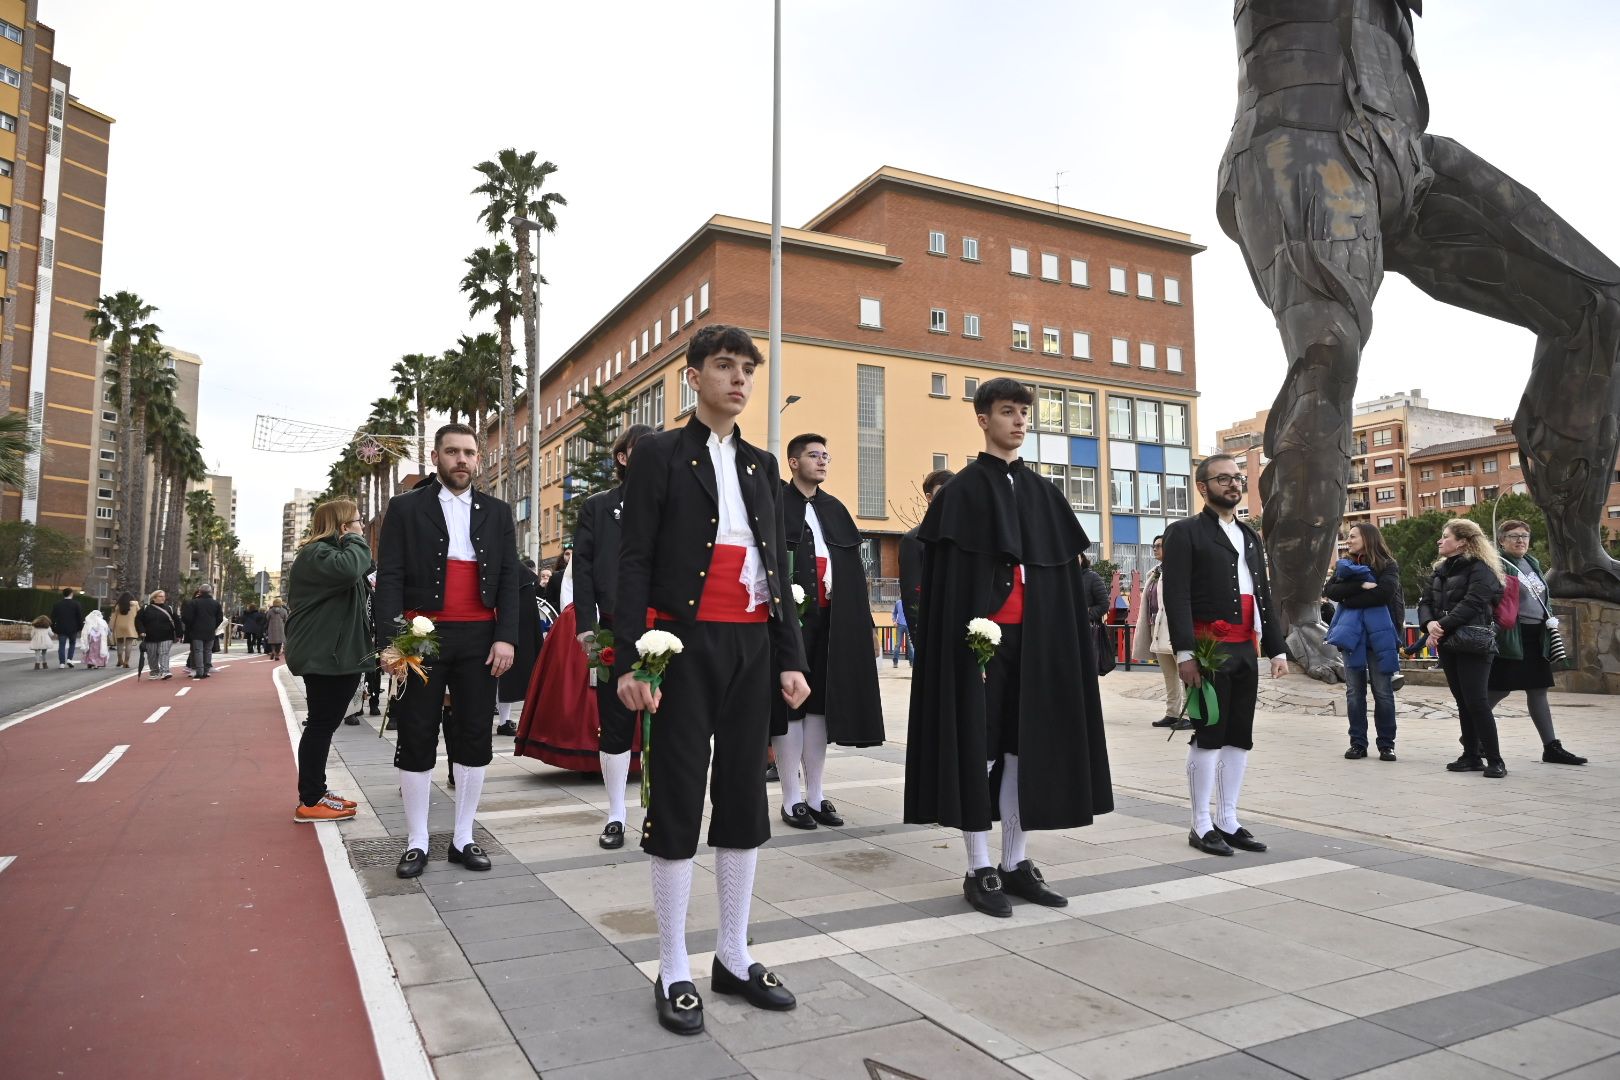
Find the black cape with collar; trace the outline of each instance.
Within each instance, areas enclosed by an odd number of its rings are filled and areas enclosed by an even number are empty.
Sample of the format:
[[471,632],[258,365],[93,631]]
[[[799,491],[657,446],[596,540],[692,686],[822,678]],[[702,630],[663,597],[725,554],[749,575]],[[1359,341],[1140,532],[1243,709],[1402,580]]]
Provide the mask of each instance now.
[[[829,741],[856,748],[883,744],[885,733],[874,651],[874,631],[864,567],[860,554],[861,535],[844,504],[820,488],[808,501],[791,482],[784,482],[782,498],[785,537],[792,567],[792,582],[801,586],[809,599],[817,596],[815,541],[806,521],[806,505],[813,505],[828,551],[834,587],[825,611],[812,601],[801,621],[806,637],[820,631],[828,634],[825,712]],[[772,719],[772,735],[785,735],[789,720],[802,719],[804,709],[792,710],[777,696]]]
[[1025,578],[1019,725],[1019,807],[1025,829],[1079,828],[1114,807],[1096,669],[1078,556],[1090,544],[1065,498],[1053,484],[1017,463],[982,454],[935,495],[918,533],[924,549],[920,617],[928,647],[919,651],[913,675],[907,752],[904,821],[982,831],[997,817],[1001,762],[986,783],[987,744],[984,683],[966,638],[968,621],[997,611],[1010,589],[1015,566],[1024,565]]

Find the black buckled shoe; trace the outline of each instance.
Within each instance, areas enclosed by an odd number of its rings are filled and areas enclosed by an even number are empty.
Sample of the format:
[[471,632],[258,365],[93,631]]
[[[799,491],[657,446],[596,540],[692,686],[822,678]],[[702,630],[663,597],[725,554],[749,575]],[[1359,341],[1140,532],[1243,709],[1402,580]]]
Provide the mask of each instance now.
[[1362,745],[1353,745],[1345,752],[1344,757],[1349,760],[1354,760],[1366,758],[1368,754],[1367,746]]
[[485,851],[475,843],[469,843],[464,848],[458,849],[453,843],[448,846],[448,862],[463,865],[466,869],[474,871],[486,871],[491,869],[491,861]]
[[661,978],[655,984],[655,1002],[659,1024],[667,1030],[680,1035],[694,1035],[702,1033],[704,1029],[703,1003],[691,981],[683,981],[672,984],[667,995]]
[[1231,848],[1258,853],[1264,852],[1268,849],[1266,844],[1255,839],[1246,828],[1240,827],[1234,832],[1228,832],[1216,825],[1215,830],[1221,837]]
[[845,825],[844,819],[838,814],[834,805],[830,801],[823,799],[819,809],[807,807],[809,815],[821,826],[836,827],[841,827]]
[[965,876],[963,886],[964,896],[972,907],[985,914],[999,918],[1012,917],[1012,907],[1004,892],[1000,875],[994,867],[983,867],[975,870]]
[[1066,907],[1069,899],[1047,886],[1041,873],[1029,859],[1020,861],[1012,870],[1001,869],[1001,874],[1004,891],[1034,904],[1051,907]]
[[1223,839],[1219,830],[1212,827],[1209,832],[1200,837],[1194,829],[1189,831],[1188,840],[1189,846],[1208,854],[1220,856],[1231,856],[1235,854],[1234,849]]
[[793,805],[791,809],[785,808],[781,811],[782,820],[788,825],[794,828],[804,830],[813,830],[817,828],[816,820],[812,816],[807,804],[802,801]]
[[403,879],[411,879],[420,876],[424,870],[428,861],[426,851],[419,848],[408,848],[401,857],[396,867],[396,876]]
[[1446,770],[1451,772],[1482,771],[1486,767],[1483,759],[1477,756],[1467,754],[1463,754],[1459,758],[1445,766]]
[[605,827],[599,837],[599,846],[604,849],[611,850],[622,848],[624,841],[624,824],[617,821],[610,821]]
[[736,976],[715,957],[711,973],[711,987],[716,993],[741,996],[750,1004],[762,1009],[774,1011],[788,1011],[796,1008],[796,998],[775,974],[767,970],[763,964],[756,962],[749,966],[747,980]]

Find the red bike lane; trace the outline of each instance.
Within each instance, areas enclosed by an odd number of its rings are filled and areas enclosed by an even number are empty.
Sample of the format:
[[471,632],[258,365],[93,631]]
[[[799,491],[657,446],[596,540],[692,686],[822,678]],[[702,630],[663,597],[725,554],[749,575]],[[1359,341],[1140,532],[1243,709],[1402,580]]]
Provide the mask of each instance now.
[[8,1076],[273,1077],[318,1073],[352,1079],[381,1076],[372,1030],[316,830],[335,826],[294,824],[295,770],[272,673],[279,664],[242,659],[228,663],[209,680],[122,681],[0,731],[0,859],[15,857],[0,872],[0,1073]]

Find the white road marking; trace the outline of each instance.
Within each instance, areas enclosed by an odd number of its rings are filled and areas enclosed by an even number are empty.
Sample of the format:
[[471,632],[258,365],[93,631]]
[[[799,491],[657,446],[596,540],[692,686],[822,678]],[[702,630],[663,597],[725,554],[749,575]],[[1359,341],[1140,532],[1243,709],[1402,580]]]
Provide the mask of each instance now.
[[192,688],[190,687],[184,687],[176,692],[175,697],[183,697],[187,695]]
[[170,710],[170,706],[165,706],[158,709],[143,722],[146,724],[153,724],[157,722]]
[[0,872],[2,872],[18,858],[15,856],[0,856]]
[[[317,833],[368,1015],[382,1074],[390,1080],[431,1080],[434,1074],[373,915],[348,860],[338,828],[316,828]],[[272,674],[283,713],[291,746],[295,752],[303,731],[294,713],[280,670]]]
[[78,779],[77,783],[86,783],[98,781],[130,748],[129,744],[116,746],[82,777]]

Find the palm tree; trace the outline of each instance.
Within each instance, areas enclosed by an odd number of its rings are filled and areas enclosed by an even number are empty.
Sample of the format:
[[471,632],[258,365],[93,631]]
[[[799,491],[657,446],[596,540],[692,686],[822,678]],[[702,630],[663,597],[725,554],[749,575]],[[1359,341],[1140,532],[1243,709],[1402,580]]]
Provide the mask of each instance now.
[[510,246],[502,241],[493,248],[478,248],[464,261],[469,268],[460,285],[469,298],[469,315],[476,316],[486,311],[493,311],[499,334],[499,351],[502,377],[500,399],[502,422],[500,498],[510,503],[516,488],[512,465],[516,444],[513,419],[515,395],[511,323],[520,310],[520,298],[511,286],[513,255]]
[[497,334],[487,332],[475,335],[461,335],[456,348],[446,351],[441,362],[443,380],[439,407],[450,413],[453,419],[460,414],[466,414],[481,444],[490,411],[500,401],[503,382],[499,341]]
[[394,390],[400,398],[414,403],[416,418],[417,463],[424,473],[430,468],[426,452],[427,417],[433,392],[431,374],[434,358],[425,354],[407,354],[394,364],[392,370]]
[[[156,342],[160,328],[149,321],[157,309],[132,292],[121,291],[100,297],[97,307],[85,312],[92,340],[106,340],[108,349],[118,360],[118,386],[131,386],[136,347]],[[141,502],[135,498],[135,477],[144,475],[145,461],[136,459],[143,442],[137,441],[129,412],[125,410],[126,421],[119,433],[117,466],[121,504],[115,522],[114,562],[121,589],[131,588],[133,574],[139,567],[139,534]]]
[[157,582],[160,577],[166,518],[165,509],[173,487],[173,463],[177,447],[189,431],[184,413],[173,402],[173,386],[176,381],[173,372],[164,371],[169,378],[161,385],[162,391],[148,403],[146,427],[147,450],[154,464],[154,490],[147,528],[145,581]]
[[205,580],[209,579],[207,562],[218,520],[214,498],[211,490],[199,489],[187,493],[184,500],[186,516],[189,523],[187,534],[187,543],[194,556],[201,555],[204,559],[202,570]]
[[171,450],[170,477],[164,513],[165,518],[162,562],[158,579],[159,584],[173,595],[178,596],[181,580],[181,557],[187,512],[188,484],[204,482],[208,474],[200,443],[193,433],[186,430]]
[[26,412],[6,412],[0,415],[0,486],[23,488],[26,478],[26,458],[34,446],[32,430]]
[[373,474],[384,481],[380,491],[379,505],[384,506],[397,490],[398,474],[397,461],[406,452],[408,444],[404,436],[416,433],[415,422],[410,403],[398,397],[380,397],[373,402],[371,412],[367,419],[366,430],[376,441],[382,453],[372,467]]
[[[526,385],[532,389],[540,385],[538,346],[538,316],[537,283],[545,282],[534,273],[528,225],[511,225],[512,218],[527,219],[546,232],[554,232],[557,225],[553,207],[568,205],[566,199],[556,191],[539,194],[546,181],[558,169],[550,160],[536,164],[536,151],[519,154],[514,148],[505,148],[497,154],[495,160],[482,162],[474,168],[486,179],[472,193],[486,197],[486,204],[479,216],[491,235],[499,235],[508,225],[513,229],[525,341]],[[531,391],[530,409],[537,406]],[[524,488],[532,500],[536,494]]]
[[120,373],[107,375],[109,396],[113,403],[123,408],[127,428],[139,453],[133,460],[135,467],[127,497],[134,516],[125,551],[120,554],[127,562],[131,582],[125,585],[139,595],[144,591],[148,565],[141,559],[145,543],[148,459],[154,456],[154,448],[146,433],[156,418],[154,409],[162,403],[172,403],[179,381],[169,366],[171,358],[156,340],[137,342],[132,351],[128,381]]
[[466,404],[466,396],[462,378],[463,358],[460,349],[449,349],[433,360],[429,373],[430,403],[436,410],[446,413],[451,424],[459,422],[463,414],[468,414],[468,420],[472,419]]

